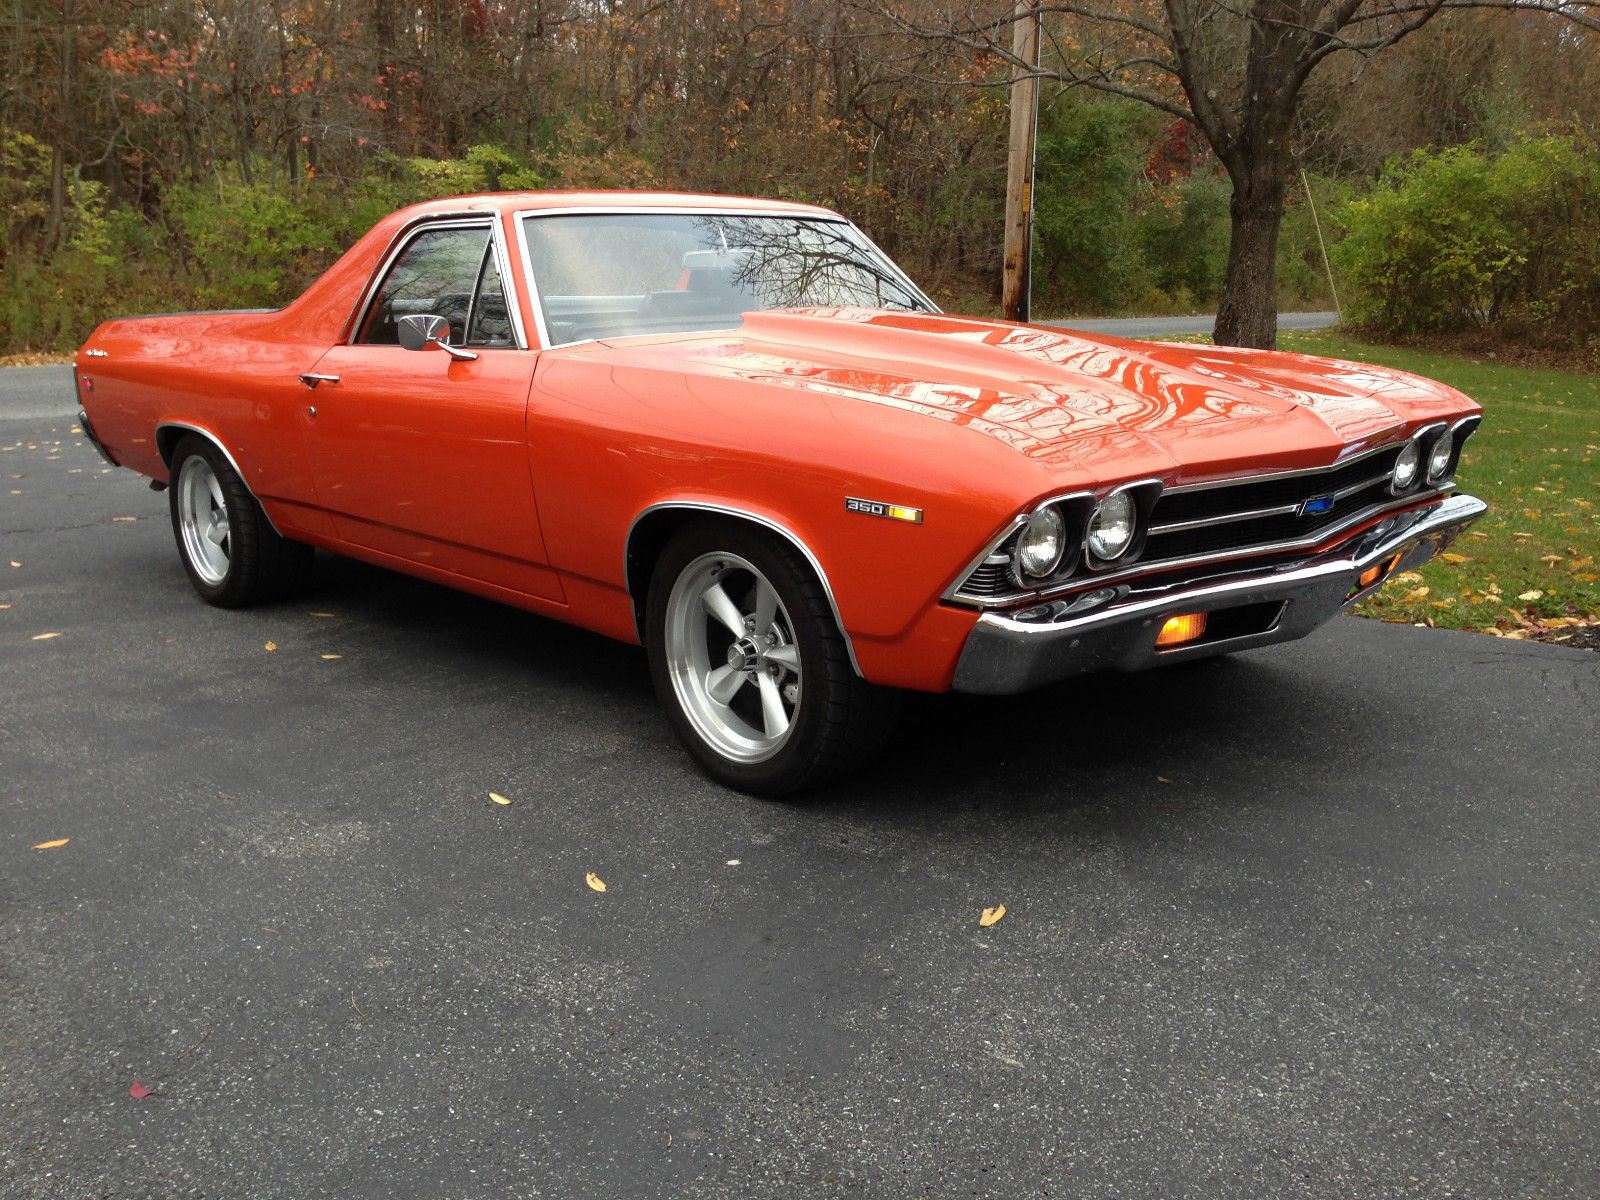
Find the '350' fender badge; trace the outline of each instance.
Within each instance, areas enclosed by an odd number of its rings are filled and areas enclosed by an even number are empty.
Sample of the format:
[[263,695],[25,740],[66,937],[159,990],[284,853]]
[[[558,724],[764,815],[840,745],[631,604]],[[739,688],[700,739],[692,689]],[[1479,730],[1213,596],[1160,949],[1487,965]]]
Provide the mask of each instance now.
[[923,523],[923,510],[919,508],[897,505],[851,497],[847,497],[845,501],[846,511],[917,524]]

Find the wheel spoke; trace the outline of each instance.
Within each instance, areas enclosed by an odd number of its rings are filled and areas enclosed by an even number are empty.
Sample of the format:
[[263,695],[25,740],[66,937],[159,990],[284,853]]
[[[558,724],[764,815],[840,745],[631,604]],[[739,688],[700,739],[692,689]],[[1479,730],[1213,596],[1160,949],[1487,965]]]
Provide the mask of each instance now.
[[701,602],[706,611],[724,625],[736,638],[743,637],[746,632],[743,615],[738,607],[725,591],[720,583],[715,583],[702,594]]
[[797,648],[793,645],[786,644],[773,647],[764,654],[767,661],[777,663],[798,674],[800,666]]
[[745,673],[731,666],[724,666],[712,671],[707,675],[705,682],[707,693],[720,704],[728,704],[748,679]]
[[213,544],[220,547],[226,541],[228,533],[228,525],[225,518],[219,520],[214,516],[204,533],[205,538]]
[[757,676],[762,706],[765,732],[770,739],[781,736],[789,727],[789,719],[784,709],[778,685],[769,673],[763,672]]
[[758,578],[756,586],[755,621],[755,631],[760,634],[766,634],[772,627],[777,610],[778,598],[775,591],[764,578]]
[[226,505],[224,496],[217,477],[213,474],[208,474],[207,480],[213,507],[216,511],[225,511]]

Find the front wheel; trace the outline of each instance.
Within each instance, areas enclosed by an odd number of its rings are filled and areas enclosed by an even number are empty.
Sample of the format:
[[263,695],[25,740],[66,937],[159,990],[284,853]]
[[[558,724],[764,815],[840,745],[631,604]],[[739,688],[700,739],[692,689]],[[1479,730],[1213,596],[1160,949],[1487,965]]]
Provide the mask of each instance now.
[[822,585],[792,545],[737,521],[699,521],[682,529],[667,546],[654,570],[646,612],[646,641],[655,688],[680,740],[714,779],[757,796],[780,796],[820,785],[861,765],[879,750],[892,727],[899,696],[856,677]]

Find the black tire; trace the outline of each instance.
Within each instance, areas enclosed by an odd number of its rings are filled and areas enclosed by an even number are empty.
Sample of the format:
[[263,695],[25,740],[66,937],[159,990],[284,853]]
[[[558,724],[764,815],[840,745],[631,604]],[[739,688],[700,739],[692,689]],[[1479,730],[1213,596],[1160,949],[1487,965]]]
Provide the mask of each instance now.
[[184,436],[174,449],[170,463],[169,508],[179,557],[197,593],[209,604],[226,608],[241,607],[288,595],[304,586],[310,577],[314,552],[311,546],[282,537],[274,530],[257,501],[219,448],[206,438],[193,434]]
[[[763,797],[780,797],[815,788],[855,770],[877,755],[893,728],[901,697],[897,691],[872,685],[856,675],[826,593],[810,565],[792,544],[753,525],[732,520],[704,519],[685,526],[668,543],[654,567],[646,606],[645,639],[655,690],[678,738],[707,773],[730,788]],[[705,596],[696,590],[704,579],[742,595],[750,636],[736,639],[729,624],[710,617],[697,621]],[[764,670],[782,683],[782,712],[789,720],[780,736],[770,736],[771,724],[755,728],[764,721],[768,686],[759,676]],[[754,628],[761,586],[768,585],[778,600],[768,636]],[[710,703],[706,667],[733,680],[734,693],[721,708]],[[712,708],[725,715],[725,725],[758,734],[756,749],[722,745],[738,735],[720,727]],[[759,697],[746,728],[735,708],[750,703],[751,691]],[[775,656],[769,661],[752,650],[741,658],[741,647],[763,646]],[[704,649],[703,659],[685,652],[686,641]],[[766,664],[738,672],[733,660]],[[780,654],[799,669],[775,665]]]

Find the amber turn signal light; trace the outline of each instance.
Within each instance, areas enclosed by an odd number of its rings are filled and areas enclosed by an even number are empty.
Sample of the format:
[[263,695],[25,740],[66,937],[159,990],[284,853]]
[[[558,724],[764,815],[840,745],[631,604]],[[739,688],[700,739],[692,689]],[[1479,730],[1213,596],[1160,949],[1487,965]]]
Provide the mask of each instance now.
[[1399,565],[1402,555],[1397,552],[1384,562],[1370,568],[1361,574],[1358,581],[1358,590],[1367,588],[1389,574]]
[[1155,643],[1157,648],[1171,647],[1192,642],[1200,638],[1206,630],[1207,617],[1204,612],[1178,615],[1168,619],[1164,624],[1158,634]]

